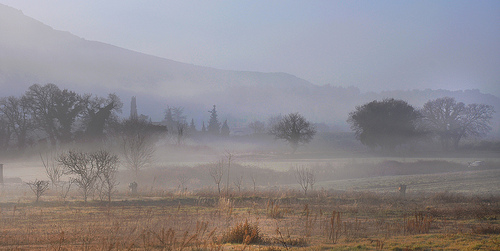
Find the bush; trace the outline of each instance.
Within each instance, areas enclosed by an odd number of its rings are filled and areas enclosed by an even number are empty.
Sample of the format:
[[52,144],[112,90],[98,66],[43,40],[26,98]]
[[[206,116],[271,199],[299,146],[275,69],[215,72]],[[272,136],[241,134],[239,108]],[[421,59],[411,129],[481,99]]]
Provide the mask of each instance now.
[[244,221],[246,222],[238,224],[227,232],[222,235],[221,242],[224,243],[236,243],[249,244],[262,243],[262,237],[258,228],[258,226],[254,225],[248,223],[248,219]]

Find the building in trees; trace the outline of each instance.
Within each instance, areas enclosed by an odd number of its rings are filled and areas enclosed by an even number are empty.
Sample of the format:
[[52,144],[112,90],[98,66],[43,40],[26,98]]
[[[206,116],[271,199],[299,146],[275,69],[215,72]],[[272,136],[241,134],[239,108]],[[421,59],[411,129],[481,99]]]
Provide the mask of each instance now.
[[213,105],[213,109],[207,112],[211,113],[210,114],[210,119],[209,121],[207,130],[210,134],[215,135],[219,135],[220,133],[220,122],[218,121],[218,117],[216,109],[216,105]]
[[356,137],[363,144],[372,148],[380,147],[384,150],[392,151],[397,146],[403,144],[419,135],[417,128],[417,124],[419,117],[419,113],[410,105],[406,101],[391,99],[385,99],[382,101],[373,101],[358,107],[350,113],[347,122],[351,125],[351,129],[355,132]]
[[292,148],[292,153],[295,153],[300,144],[306,144],[310,142],[316,133],[315,127],[301,115],[298,113],[291,113],[281,118],[280,122],[275,123],[270,130],[270,134],[274,135],[276,139],[281,139],[286,141]]
[[461,139],[471,136],[484,136],[491,130],[490,123],[494,110],[492,106],[481,104],[472,104],[466,105],[462,102],[458,102],[453,98],[446,97],[428,101],[421,110],[423,124],[424,128],[438,138],[444,150],[450,149],[450,147],[457,148]]

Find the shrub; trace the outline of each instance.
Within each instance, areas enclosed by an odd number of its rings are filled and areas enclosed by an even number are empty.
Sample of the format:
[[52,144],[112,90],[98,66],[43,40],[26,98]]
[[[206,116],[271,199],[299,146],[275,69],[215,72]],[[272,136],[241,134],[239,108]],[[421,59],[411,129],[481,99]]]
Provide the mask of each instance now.
[[248,219],[244,221],[246,222],[238,224],[227,232],[223,234],[222,239],[221,237],[221,242],[226,243],[240,243],[244,244],[261,243],[262,241],[262,237],[258,228],[258,226],[248,223]]

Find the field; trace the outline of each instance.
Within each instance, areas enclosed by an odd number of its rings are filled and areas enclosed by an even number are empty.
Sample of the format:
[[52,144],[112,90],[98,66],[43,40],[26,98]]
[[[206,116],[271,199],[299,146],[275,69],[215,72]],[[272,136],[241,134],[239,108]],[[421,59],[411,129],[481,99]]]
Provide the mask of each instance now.
[[[226,191],[224,181],[219,195],[207,169],[211,162],[199,158],[185,165],[178,163],[165,163],[142,171],[138,194],[131,194],[127,189],[127,184],[133,180],[129,171],[121,170],[118,177],[120,184],[110,204],[96,191],[88,203],[84,203],[77,188],[73,187],[64,195],[64,187],[52,187],[35,203],[35,196],[25,183],[19,183],[19,179],[27,181],[42,177],[45,172],[36,158],[24,163],[6,163],[4,172],[7,182],[0,189],[0,249],[15,250],[259,250],[431,250],[439,249],[460,250],[499,250],[500,243],[500,163],[492,157],[479,167],[468,167],[466,163],[474,158],[378,158],[373,157],[363,158],[305,158],[299,155],[281,157],[236,155],[231,170],[230,190]],[[296,181],[293,167],[308,167],[316,176],[314,187],[305,194]],[[399,184],[406,184],[408,188],[404,196],[397,191]],[[235,182],[239,177],[241,181],[238,188]]]

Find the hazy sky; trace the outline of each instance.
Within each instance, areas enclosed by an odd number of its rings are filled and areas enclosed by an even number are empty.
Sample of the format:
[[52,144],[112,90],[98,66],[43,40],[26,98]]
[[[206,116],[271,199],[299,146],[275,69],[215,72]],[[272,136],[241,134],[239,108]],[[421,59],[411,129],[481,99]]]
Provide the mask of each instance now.
[[259,0],[240,1],[234,0],[222,1],[108,0],[46,0],[42,1],[24,0],[0,0],[4,4],[22,10],[24,14],[34,18],[58,30],[68,31],[87,40],[94,40],[182,62],[223,69],[270,72],[286,72],[320,85],[329,84],[337,86],[357,86],[363,91],[378,91],[382,90],[440,88],[452,90],[477,88],[484,92],[500,96],[500,1],[421,1],[317,1],[311,0],[297,1]]

